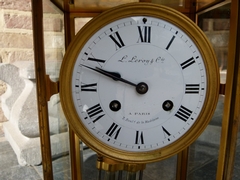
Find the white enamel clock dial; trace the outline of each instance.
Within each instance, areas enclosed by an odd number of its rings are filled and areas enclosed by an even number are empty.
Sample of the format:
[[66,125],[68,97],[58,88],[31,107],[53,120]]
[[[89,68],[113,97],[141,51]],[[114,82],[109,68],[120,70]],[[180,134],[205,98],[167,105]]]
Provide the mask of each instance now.
[[[79,54],[73,72],[72,80],[73,98],[76,109],[84,124],[99,140],[109,145],[123,150],[134,151],[147,151],[157,149],[163,147],[176,140],[189,129],[196,119],[203,105],[205,97],[207,83],[206,78],[206,72],[202,58],[200,53],[192,41],[182,30],[162,20],[146,16],[136,16],[122,19],[109,24],[94,34],[85,45]],[[134,85],[126,83],[103,74],[101,74],[101,70],[117,73],[119,77],[131,82]],[[137,92],[137,85],[142,82],[144,86],[148,87],[148,90],[142,94]]]
[[[205,58],[194,39],[181,28],[173,23],[161,18],[149,15],[129,15],[126,17],[122,17],[105,24],[92,33],[90,37],[85,41],[77,53],[71,69],[71,78],[69,78],[71,91],[69,95],[72,99],[72,103],[78,118],[76,122],[81,121],[81,127],[94,139],[93,143],[100,143],[103,148],[105,147],[122,152],[137,153],[153,152],[167,147],[173,143],[180,141],[192,128],[202,114],[202,110],[208,99],[210,80]],[[95,147],[95,145],[87,142],[88,145]],[[87,141],[89,137],[81,137]]]

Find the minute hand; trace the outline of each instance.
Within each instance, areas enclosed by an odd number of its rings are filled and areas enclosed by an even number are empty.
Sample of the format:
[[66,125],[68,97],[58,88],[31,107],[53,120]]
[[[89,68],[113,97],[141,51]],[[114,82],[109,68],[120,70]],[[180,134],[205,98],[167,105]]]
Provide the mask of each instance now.
[[121,75],[118,73],[114,72],[110,72],[97,67],[95,68],[90,67],[85,65],[81,65],[83,66],[99,73],[106,76],[111,78],[116,81],[120,81],[126,83],[135,87],[138,85],[136,84],[131,82],[125,79],[121,78]]

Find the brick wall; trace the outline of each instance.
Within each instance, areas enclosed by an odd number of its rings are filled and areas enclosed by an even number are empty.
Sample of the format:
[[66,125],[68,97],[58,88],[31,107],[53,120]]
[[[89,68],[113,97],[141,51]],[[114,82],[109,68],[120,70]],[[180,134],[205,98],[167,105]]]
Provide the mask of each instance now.
[[15,0],[0,0],[0,57],[0,62],[6,63],[10,63],[19,60],[33,60],[32,36],[31,23],[31,5],[30,0],[25,0],[19,1]]
[[[31,4],[31,0],[0,0],[0,63],[12,63],[16,61],[34,61],[33,48],[32,23]],[[44,6],[44,14],[45,48],[46,60],[62,60],[64,48],[63,20],[63,14],[48,0],[44,0],[43,4]]]
[[[33,39],[32,26],[31,0],[0,0],[0,63],[13,63],[17,61],[34,61]],[[50,0],[43,0],[44,18],[44,31],[45,53],[45,61],[61,61],[63,57],[64,51],[64,47],[63,16],[62,12],[51,3]],[[1,98],[0,100],[0,137],[4,136],[3,135],[2,126],[2,122],[6,121],[6,120],[1,109]],[[3,81],[0,80],[0,97],[6,90],[6,86]]]

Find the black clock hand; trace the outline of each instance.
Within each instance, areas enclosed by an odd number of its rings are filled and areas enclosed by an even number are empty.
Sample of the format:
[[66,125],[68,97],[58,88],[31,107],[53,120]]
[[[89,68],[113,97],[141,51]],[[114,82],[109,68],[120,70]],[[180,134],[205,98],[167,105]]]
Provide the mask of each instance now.
[[136,91],[140,94],[145,94],[148,90],[148,85],[146,83],[142,82],[141,82],[137,84],[131,82],[125,79],[121,78],[121,75],[118,73],[114,72],[110,72],[97,67],[95,69],[91,67],[81,64],[83,66],[99,73],[106,76],[111,78],[116,81],[120,81],[126,83],[135,87],[136,87]]
[[95,69],[91,67],[85,65],[81,65],[83,66],[99,73],[111,78],[116,81],[120,81],[126,83],[135,87],[138,85],[136,84],[135,84],[125,79],[121,78],[121,75],[118,73],[114,72],[110,72],[97,67]]

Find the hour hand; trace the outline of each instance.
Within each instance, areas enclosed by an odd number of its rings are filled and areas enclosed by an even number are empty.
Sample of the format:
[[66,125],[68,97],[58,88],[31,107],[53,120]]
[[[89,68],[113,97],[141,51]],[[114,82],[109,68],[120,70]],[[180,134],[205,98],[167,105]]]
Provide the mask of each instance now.
[[119,73],[115,72],[110,72],[97,67],[96,66],[96,70],[99,70],[97,71],[103,74],[108,76],[108,74],[112,75],[108,77],[111,77],[113,80],[118,81],[121,77],[121,75]]
[[148,85],[146,83],[142,82],[141,82],[137,84],[131,82],[125,79],[121,78],[121,75],[119,73],[115,72],[110,72],[97,67],[95,68],[90,67],[82,64],[82,66],[88,68],[101,74],[111,78],[116,81],[120,81],[133,86],[137,89],[136,90],[139,94],[143,94],[147,93],[148,89]]
[[86,67],[87,68],[97,72],[106,76],[112,78],[112,79],[117,81],[120,77],[121,79],[121,75],[120,74],[115,72],[111,72],[98,68],[99,67],[93,68],[82,64],[82,66]]
[[111,78],[116,81],[120,81],[136,87],[137,85],[125,79],[121,78],[121,75],[119,73],[115,72],[113,72],[107,71],[97,67],[95,68],[90,67],[82,64],[82,66],[83,66],[99,73],[106,76]]

